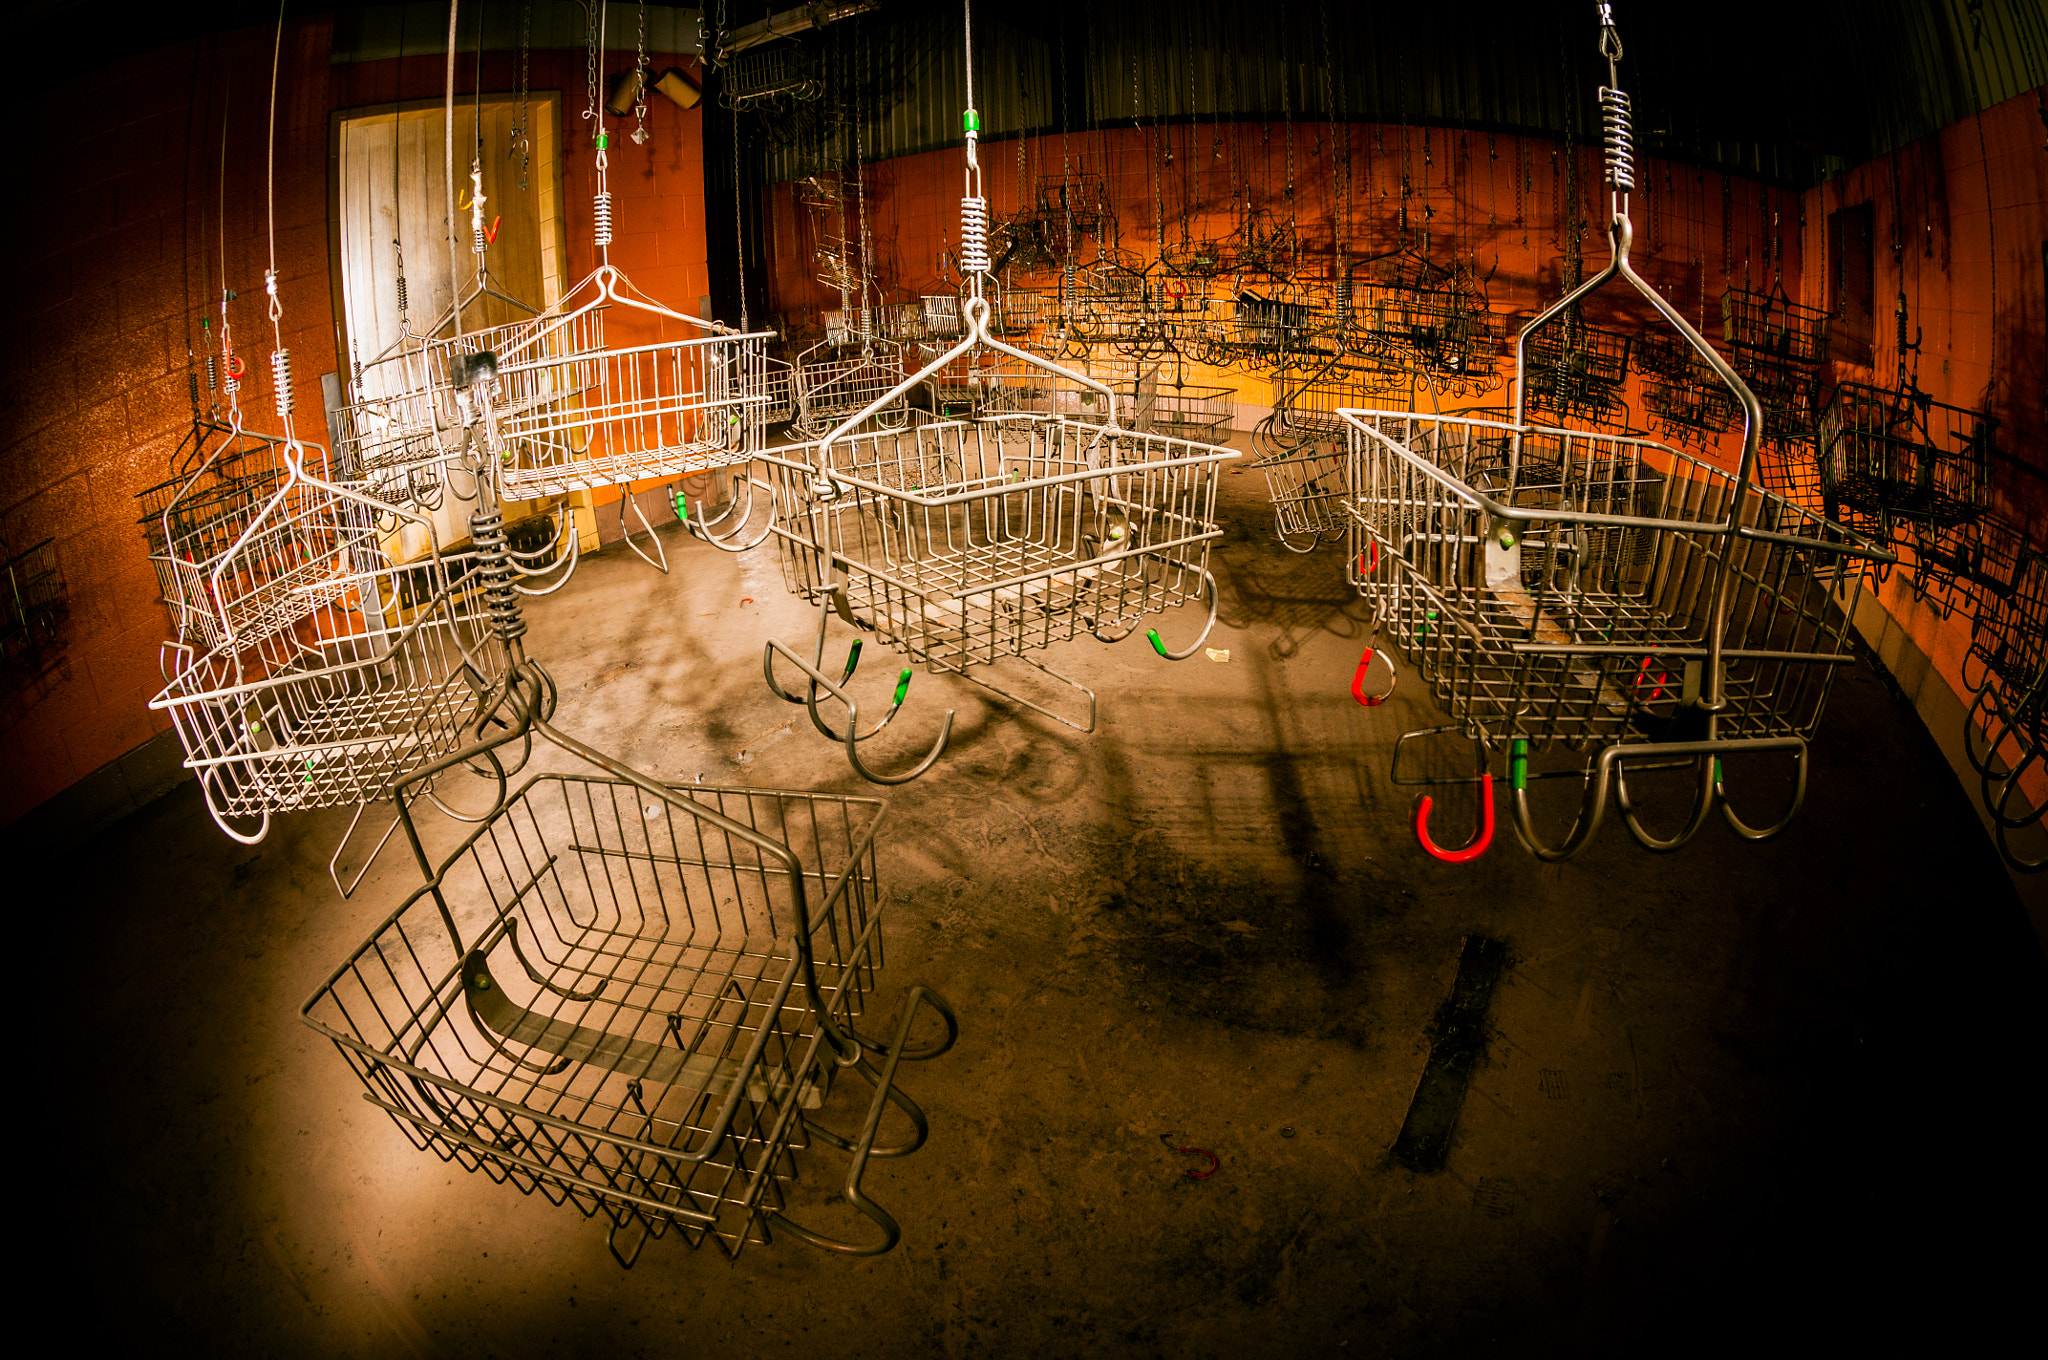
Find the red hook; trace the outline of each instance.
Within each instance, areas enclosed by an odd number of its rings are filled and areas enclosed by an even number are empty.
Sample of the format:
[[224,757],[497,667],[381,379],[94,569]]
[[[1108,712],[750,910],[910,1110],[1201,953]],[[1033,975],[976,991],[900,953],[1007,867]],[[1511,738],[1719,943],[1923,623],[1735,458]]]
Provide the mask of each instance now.
[[1381,694],[1368,696],[1363,690],[1369,667],[1376,653],[1375,649],[1368,646],[1363,653],[1351,685],[1352,696],[1359,704],[1369,707],[1379,706],[1392,694],[1398,677],[1390,657],[1386,660],[1391,680],[1387,691]]
[[502,220],[502,215],[494,217],[492,224],[486,232],[486,241],[490,244],[494,244],[499,231]]
[[1194,1147],[1176,1145],[1175,1140],[1168,1135],[1161,1134],[1160,1141],[1177,1154],[1202,1157],[1208,1162],[1208,1167],[1198,1170],[1190,1169],[1183,1172],[1188,1178],[1198,1180],[1210,1178],[1220,1169],[1220,1159],[1212,1151]]
[[1369,543],[1371,558],[1370,566],[1367,565],[1367,557],[1365,552],[1360,552],[1358,560],[1359,574],[1362,576],[1377,569],[1379,557],[1377,541],[1375,540]]
[[1445,849],[1434,843],[1429,836],[1427,824],[1433,801],[1429,795],[1422,795],[1416,810],[1414,828],[1419,844],[1431,856],[1447,863],[1465,863],[1477,858],[1489,848],[1494,831],[1494,804],[1490,772],[1481,775],[1481,828],[1476,838],[1468,845],[1459,849]]
[[226,367],[229,376],[238,379],[247,374],[247,363],[240,355],[230,354],[227,359]]

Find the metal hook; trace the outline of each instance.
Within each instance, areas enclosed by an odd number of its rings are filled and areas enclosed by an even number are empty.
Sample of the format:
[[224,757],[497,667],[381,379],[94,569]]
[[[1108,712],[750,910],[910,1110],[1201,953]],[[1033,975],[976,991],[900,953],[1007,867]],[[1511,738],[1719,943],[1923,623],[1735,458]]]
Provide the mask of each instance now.
[[[1362,706],[1375,707],[1384,703],[1394,692],[1398,677],[1390,654],[1368,646],[1364,651],[1355,673],[1351,686],[1352,697]],[[1389,683],[1385,692],[1368,696],[1364,691],[1365,680],[1372,661],[1376,654],[1385,660],[1389,675]]]

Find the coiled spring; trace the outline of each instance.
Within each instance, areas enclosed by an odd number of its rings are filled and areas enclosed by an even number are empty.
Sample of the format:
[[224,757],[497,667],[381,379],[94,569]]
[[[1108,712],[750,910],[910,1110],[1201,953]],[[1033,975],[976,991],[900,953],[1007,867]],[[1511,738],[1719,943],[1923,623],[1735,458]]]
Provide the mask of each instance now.
[[290,354],[288,349],[280,348],[271,354],[271,368],[275,409],[280,418],[290,415],[295,407]]
[[612,207],[611,194],[607,191],[599,191],[594,198],[593,218],[595,226],[595,243],[599,246],[608,246],[613,240]]
[[514,570],[501,510],[474,512],[470,517],[471,538],[478,570],[484,585],[484,600],[494,633],[508,643],[526,634],[527,625],[519,606]]
[[1606,182],[1609,187],[1625,192],[1634,189],[1634,153],[1631,106],[1629,97],[1624,91],[1603,86],[1599,92],[1606,153]]
[[988,212],[986,200],[980,197],[971,196],[961,199],[961,232],[960,265],[964,274],[973,275],[989,273],[991,264],[987,240]]
[[206,385],[209,391],[218,391],[218,366],[216,356],[210,353],[205,356]]
[[407,281],[405,276],[402,272],[397,275],[396,284],[397,309],[401,319],[409,311]]
[[488,248],[488,242],[485,229],[480,221],[473,221],[473,252],[479,255],[485,254]]

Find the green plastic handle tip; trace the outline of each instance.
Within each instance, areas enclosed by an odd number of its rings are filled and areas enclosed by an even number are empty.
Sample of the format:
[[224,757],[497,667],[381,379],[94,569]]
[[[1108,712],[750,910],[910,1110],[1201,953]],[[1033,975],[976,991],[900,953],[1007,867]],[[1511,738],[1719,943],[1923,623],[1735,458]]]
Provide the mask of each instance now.
[[1516,791],[1525,790],[1527,779],[1527,760],[1528,748],[1526,739],[1515,739],[1511,745],[1510,764],[1510,775],[1511,787]]
[[673,498],[675,512],[679,520],[684,523],[688,524],[687,499],[682,493],[676,492]]
[[892,701],[892,705],[900,705],[903,701],[911,682],[913,670],[907,667],[901,672]]
[[1147,639],[1155,651],[1163,658],[1171,659],[1155,628],[1147,631]]
[[863,641],[855,638],[850,648],[847,664],[842,683],[851,679],[857,667],[862,651]]

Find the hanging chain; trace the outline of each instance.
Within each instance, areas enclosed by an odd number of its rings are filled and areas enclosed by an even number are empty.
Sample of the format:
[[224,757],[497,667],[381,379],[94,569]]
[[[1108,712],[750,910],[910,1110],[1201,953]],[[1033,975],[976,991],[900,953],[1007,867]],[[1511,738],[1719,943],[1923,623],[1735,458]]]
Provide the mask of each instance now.
[[530,136],[528,119],[530,38],[532,5],[530,0],[525,0],[521,8],[521,26],[519,44],[519,68],[516,118],[509,135],[510,144],[509,155],[517,158],[519,165],[518,186],[524,192],[528,187],[530,156]]
[[649,136],[646,126],[648,65],[646,51],[646,25],[647,9],[645,0],[640,0],[638,7],[638,29],[636,43],[636,61],[633,77],[635,90],[634,111],[636,125],[630,139],[637,145],[644,145]]
[[604,124],[604,107],[600,97],[599,66],[605,11],[603,0],[598,0],[589,6],[586,43],[587,106],[583,116],[592,121],[592,139],[597,186],[593,198],[593,216],[595,244],[608,263],[608,247],[612,240],[612,202],[608,187],[608,136]]

